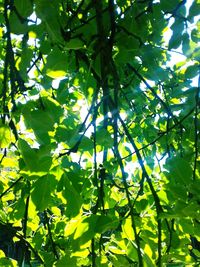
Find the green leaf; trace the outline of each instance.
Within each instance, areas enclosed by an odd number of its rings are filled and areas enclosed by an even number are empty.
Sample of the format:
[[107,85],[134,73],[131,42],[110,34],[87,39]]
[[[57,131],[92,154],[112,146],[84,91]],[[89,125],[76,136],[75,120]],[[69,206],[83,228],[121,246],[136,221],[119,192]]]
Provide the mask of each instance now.
[[75,49],[80,49],[84,47],[84,45],[82,41],[78,38],[73,39],[69,40],[71,41],[65,42],[65,49],[73,49],[77,50]]
[[171,27],[170,27],[173,32],[173,33],[169,41],[169,45],[168,46],[169,50],[171,49],[175,49],[179,47],[181,45],[182,39],[182,33],[184,29],[184,24],[182,19],[176,18],[176,19],[172,25]]
[[37,210],[40,211],[44,211],[50,204],[51,199],[51,195],[54,191],[56,187],[56,180],[54,175],[49,174],[45,176],[38,178],[39,179],[35,182],[33,190],[31,193],[31,198],[36,207]]
[[198,43],[200,40],[200,31],[199,33],[198,29],[193,29],[191,33],[191,37],[192,41]]
[[97,215],[89,215],[88,217],[84,218],[80,224],[78,225],[74,235],[74,240],[80,239],[79,240],[79,241],[82,245],[83,244],[87,242],[93,238],[96,233],[95,231],[95,227],[98,217]]
[[49,251],[41,250],[41,253],[40,253],[42,257],[43,258],[45,263],[46,263],[47,266],[53,266],[53,264],[55,260],[53,252],[50,251],[49,253]]
[[172,243],[171,243],[173,248],[177,249],[178,248],[179,248],[181,240],[180,242],[180,240],[178,234],[174,231],[172,234]]
[[165,0],[161,0],[160,3],[162,10],[167,11],[173,11],[176,6],[178,5],[179,1],[180,0],[174,0],[173,2],[171,1]]
[[171,192],[172,193],[174,198],[185,200],[187,197],[187,193],[188,193],[186,189],[184,184],[183,184],[178,183],[177,185],[177,181],[175,178],[174,180],[170,182],[169,188]]
[[55,122],[51,115],[51,113],[45,110],[36,110],[30,111],[26,109],[24,109],[23,114],[25,121],[25,123],[28,129],[33,129],[36,133],[41,131],[46,133],[53,130],[53,126]]
[[76,216],[79,212],[82,205],[82,200],[79,193],[78,193],[69,179],[67,173],[64,173],[62,177],[60,182],[61,182],[63,187],[62,192],[63,197],[67,200],[67,213],[71,215],[72,216]]
[[90,151],[91,153],[92,149],[93,151],[94,145],[93,141],[89,138],[85,136],[84,136],[81,141],[81,143],[79,147],[80,150],[85,151]]
[[15,3],[14,1],[17,10],[19,13],[23,18],[27,17],[31,15],[33,11],[33,6],[31,1],[29,0],[15,0]]
[[95,230],[96,232],[101,234],[107,231],[115,229],[118,225],[119,221],[117,217],[113,216],[112,217],[110,216],[101,215],[97,218]]
[[19,64],[19,67],[20,73],[25,80],[29,79],[27,78],[27,68],[30,67],[30,63],[33,56],[33,50],[28,48],[24,48],[26,49],[23,49],[23,54],[22,52],[21,60]]
[[59,13],[58,15],[59,9],[59,7],[58,2],[50,2],[46,0],[38,0],[36,1],[35,2],[35,6],[36,4],[35,10],[38,17],[42,19],[46,27],[47,33],[48,31],[49,36],[53,42],[56,42],[61,44],[64,40],[61,34],[61,27],[59,19]]
[[182,43],[182,50],[185,56],[190,54],[191,53],[190,42],[190,38],[189,34],[185,33],[183,34]]
[[97,220],[97,216],[95,215],[90,215],[82,220],[82,221],[78,226],[74,235],[74,240],[80,239],[79,240],[79,242],[82,244],[84,244],[93,238],[96,233],[95,232],[95,225]]
[[174,33],[173,34],[169,41],[168,48],[169,50],[173,49],[177,49],[181,44],[182,40],[182,38],[181,34],[177,34],[176,32]]
[[45,67],[43,71],[46,72],[47,75],[52,78],[60,78],[65,77],[68,71],[69,58],[68,57],[66,53],[61,51],[57,49],[55,49],[48,55],[47,59],[47,63],[46,61]]
[[24,33],[28,32],[28,26],[26,21],[21,22],[17,15],[16,16],[15,12],[11,12],[11,14],[9,18],[10,25],[11,31],[12,33],[17,34],[26,34]]
[[76,231],[74,235],[74,239],[78,241],[80,245],[84,244],[90,240],[94,237],[96,233],[102,233],[109,230],[114,229],[117,227],[119,221],[118,220],[116,217],[111,218],[113,217],[102,215],[94,215],[92,214],[83,219],[78,225]]
[[111,148],[113,145],[113,140],[110,133],[105,129],[101,128],[103,129],[99,129],[97,132],[96,137],[96,142],[97,144],[106,148]]
[[18,142],[18,147],[24,161],[28,170],[32,171],[33,172],[48,172],[50,168],[52,161],[52,159],[50,155],[50,151],[48,146],[42,146],[38,149],[31,148],[29,144],[24,140],[23,139],[19,139]]
[[47,145],[41,145],[37,151],[36,151],[38,159],[38,165],[37,170],[43,172],[48,172],[50,170],[52,163],[51,148],[52,150],[53,146]]
[[18,264],[16,260],[9,258],[5,258],[7,257],[3,258],[4,257],[1,258],[0,259],[0,266],[9,267],[18,267]]
[[30,171],[36,171],[38,163],[38,158],[36,152],[36,150],[30,147],[28,143],[24,140],[23,139],[19,139],[18,142],[18,146],[19,150],[21,153],[23,159],[27,167]]
[[[59,120],[63,113],[63,110],[58,103],[58,102],[50,98],[43,98],[41,99],[42,107],[39,109],[34,110],[30,110],[26,106],[23,110],[23,114],[25,121],[26,127],[29,129],[33,129],[34,132],[37,139],[40,144],[46,144],[50,143],[49,131],[53,131],[54,129],[54,124],[59,121]],[[38,101],[38,104],[40,104],[40,101]]]
[[184,160],[184,159],[177,156],[167,160],[167,162],[165,166],[169,171],[169,175],[173,181],[181,184],[188,185],[191,183],[192,177],[192,169],[188,161]]
[[1,150],[3,148],[7,148],[9,146],[12,139],[11,138],[11,131],[8,125],[4,124],[0,124],[0,146]]
[[48,111],[52,118],[53,118],[54,122],[59,122],[60,118],[63,114],[63,109],[60,105],[55,99],[48,97],[43,97],[42,100],[44,107],[45,110]]
[[199,67],[196,63],[195,65],[189,66],[187,68],[185,74],[185,78],[187,79],[191,79],[197,76],[198,75]]
[[71,266],[77,266],[77,262],[76,257],[71,257],[68,255],[66,255],[60,259],[56,262],[55,267]]
[[189,14],[189,18],[192,19],[194,19],[192,18],[199,15],[200,6],[200,2],[198,0],[194,0],[191,6],[190,5]]
[[[128,51],[135,50],[139,48],[140,44],[138,40],[135,37],[131,36],[126,37],[128,36],[124,33],[121,33],[121,34],[117,36],[117,42],[119,49],[121,53],[124,53],[123,49],[124,50],[126,49]],[[124,40],[127,40],[125,43]],[[121,50],[122,48],[122,52]]]

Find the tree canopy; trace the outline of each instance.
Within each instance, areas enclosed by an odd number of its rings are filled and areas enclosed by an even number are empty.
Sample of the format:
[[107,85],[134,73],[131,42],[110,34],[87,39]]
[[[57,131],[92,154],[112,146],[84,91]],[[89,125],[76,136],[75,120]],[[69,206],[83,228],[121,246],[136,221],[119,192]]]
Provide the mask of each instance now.
[[200,8],[199,0],[27,0],[0,0],[0,66],[1,70],[0,101],[0,162],[1,166],[0,189],[0,266],[94,266],[122,267],[127,266],[197,266],[200,262],[200,195],[199,116],[200,94],[199,65],[200,55],[199,42],[200,38],[198,17]]

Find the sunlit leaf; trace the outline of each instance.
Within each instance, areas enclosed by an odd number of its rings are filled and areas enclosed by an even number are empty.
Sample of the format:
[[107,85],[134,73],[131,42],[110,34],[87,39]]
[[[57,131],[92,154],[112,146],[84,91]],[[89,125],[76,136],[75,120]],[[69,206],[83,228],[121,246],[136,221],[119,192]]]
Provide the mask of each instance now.
[[8,125],[5,125],[1,124],[0,127],[0,148],[4,148],[8,147],[12,139],[11,138],[11,131]]
[[173,179],[174,182],[187,185],[188,184],[189,184],[192,178],[192,169],[189,163],[185,160],[179,157],[175,157],[173,158],[168,160],[166,166],[170,172],[170,176],[172,180]]
[[123,224],[122,227],[123,232],[124,236],[125,237],[129,239],[134,240],[134,234],[132,226],[130,217],[126,219]]
[[95,227],[98,217],[95,215],[90,215],[82,220],[82,221],[78,226],[74,235],[74,238],[75,240],[79,238],[83,239],[81,241],[82,245],[83,244],[92,239],[96,233],[95,230],[96,230]]
[[30,147],[28,143],[24,140],[23,139],[19,139],[18,142],[19,152],[20,150],[23,159],[27,167],[32,171],[34,171],[36,166],[37,166],[38,160],[37,153],[36,155],[36,150]]
[[77,39],[73,39],[68,42],[65,43],[65,49],[78,49],[83,48],[83,43],[80,39],[76,38]]
[[10,266],[14,267],[17,267],[18,265],[16,260],[9,258],[4,257],[0,258],[0,265],[4,266],[5,267],[12,267]]
[[32,190],[31,196],[32,200],[35,205],[37,210],[40,211],[42,211],[46,209],[50,204],[51,197],[51,193],[55,190],[56,182],[55,177],[52,175],[47,175],[45,176],[40,178],[35,182],[33,192]]
[[74,187],[70,180],[68,179],[67,174],[68,173],[64,173],[61,179],[63,187],[62,192],[63,196],[67,201],[67,209],[68,213],[72,215],[72,216],[76,216],[79,212],[82,204],[82,200],[79,194]]
[[65,256],[58,260],[55,265],[57,267],[61,267],[71,265],[71,266],[75,266],[76,264],[76,258],[74,257],[70,257],[69,255],[65,255]]

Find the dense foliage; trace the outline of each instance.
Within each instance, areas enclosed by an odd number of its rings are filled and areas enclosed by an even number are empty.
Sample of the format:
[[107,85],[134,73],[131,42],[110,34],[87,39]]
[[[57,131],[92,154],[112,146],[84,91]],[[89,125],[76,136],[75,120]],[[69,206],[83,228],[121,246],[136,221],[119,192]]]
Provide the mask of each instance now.
[[198,16],[200,4],[199,0],[7,0],[0,1],[0,32],[1,36],[0,51],[1,86],[0,91],[0,148],[1,177],[0,181],[0,266],[112,266],[116,267],[133,266],[199,266],[200,260],[200,157],[198,153],[199,141],[199,123],[200,85],[198,81],[200,52],[198,45],[200,41]]

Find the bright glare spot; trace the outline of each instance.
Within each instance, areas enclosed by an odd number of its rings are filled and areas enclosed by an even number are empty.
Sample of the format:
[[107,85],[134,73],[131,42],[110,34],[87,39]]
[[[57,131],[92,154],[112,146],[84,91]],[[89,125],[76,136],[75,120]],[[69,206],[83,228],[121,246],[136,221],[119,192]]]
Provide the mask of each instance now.
[[52,86],[53,88],[58,89],[59,88],[59,84],[62,79],[54,79],[52,82]]
[[63,78],[63,80],[66,76],[66,72],[62,70],[53,70],[49,69],[49,71],[48,69],[46,73],[47,75],[48,76],[55,79],[57,78],[61,78],[59,79]]
[[29,21],[29,25],[35,24],[36,21],[36,25],[39,25],[41,22],[41,20],[37,17],[35,12],[33,12],[29,18],[31,21]]

